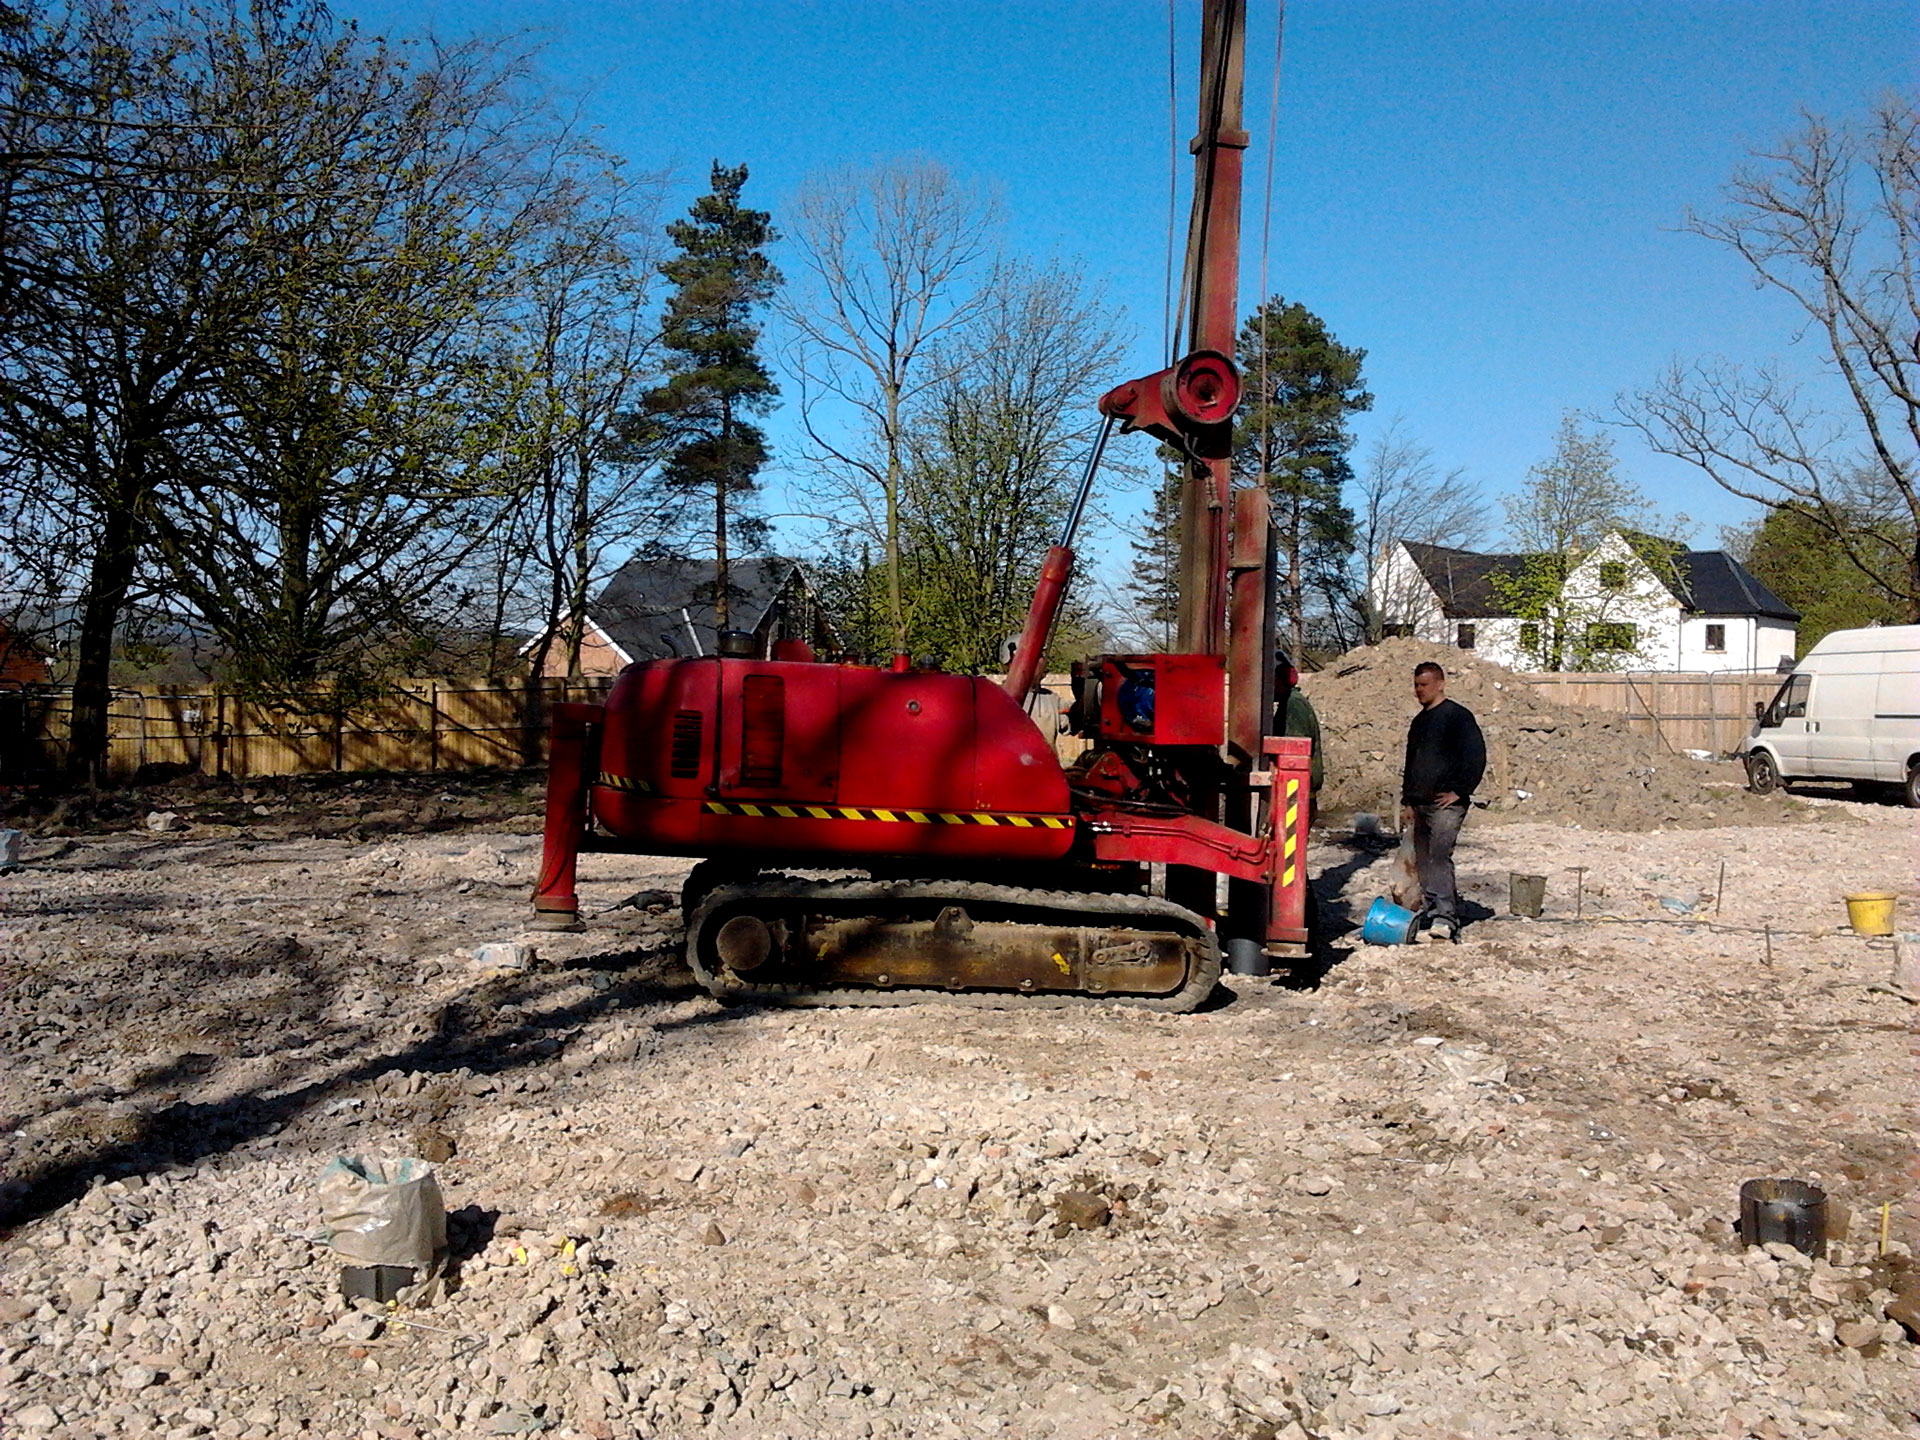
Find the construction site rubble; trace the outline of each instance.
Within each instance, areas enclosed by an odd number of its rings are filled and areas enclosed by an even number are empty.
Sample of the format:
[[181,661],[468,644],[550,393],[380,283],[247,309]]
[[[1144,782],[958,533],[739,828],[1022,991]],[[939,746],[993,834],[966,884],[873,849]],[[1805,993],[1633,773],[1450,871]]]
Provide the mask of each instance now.
[[1413,668],[1428,660],[1447,669],[1447,696],[1473,711],[1487,740],[1488,764],[1475,815],[1626,831],[1784,823],[1806,818],[1811,813],[1781,796],[1758,797],[1745,792],[1742,768],[1730,761],[1705,760],[1667,750],[1655,739],[1634,734],[1623,720],[1590,707],[1562,705],[1546,699],[1518,673],[1469,652],[1407,638],[1395,638],[1341,656],[1323,671],[1305,676],[1302,682],[1320,717],[1326,751],[1326,785],[1317,804],[1330,823],[1347,824],[1353,815],[1396,816],[1408,721],[1418,707],[1411,694]]
[[[1920,1274],[1912,1266],[1911,1007],[1880,991],[1895,952],[1818,920],[1860,885],[1895,889],[1913,927],[1903,810],[1823,801],[1805,824],[1641,834],[1515,823],[1466,829],[1458,856],[1464,894],[1492,914],[1516,869],[1550,877],[1542,920],[1478,919],[1462,945],[1345,949],[1317,990],[1236,978],[1230,1002],[1184,1017],[1092,1006],[1066,1011],[728,1009],[695,990],[673,963],[685,862],[593,854],[581,862],[587,932],[541,934],[537,969],[480,971],[455,948],[462,937],[518,935],[538,837],[477,829],[379,841],[128,833],[25,842],[22,868],[0,880],[9,981],[0,1002],[0,1431],[39,1437],[792,1436],[1288,1437],[1292,1440],[1713,1435],[1880,1440],[1913,1436]],[[428,1158],[447,1204],[447,1265],[432,1303],[382,1306],[341,1296],[339,1260],[315,1235],[314,1177],[338,1154]],[[1801,1175],[1831,1197],[1826,1254],[1744,1247],[1734,1228],[1743,1180]],[[1363,912],[1391,852],[1323,839],[1310,857],[1333,925]],[[1658,897],[1710,891],[1729,857],[1720,916],[1669,916]],[[1612,920],[1572,922],[1570,866]]]

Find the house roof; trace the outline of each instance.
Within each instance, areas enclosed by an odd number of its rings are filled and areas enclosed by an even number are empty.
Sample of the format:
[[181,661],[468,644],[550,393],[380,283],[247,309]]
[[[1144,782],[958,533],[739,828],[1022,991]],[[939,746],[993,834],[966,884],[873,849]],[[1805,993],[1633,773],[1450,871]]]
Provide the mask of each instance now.
[[1524,554],[1486,554],[1414,542],[1401,542],[1440,601],[1445,618],[1451,619],[1514,617],[1518,612],[1499,598],[1494,585],[1496,575],[1518,578],[1529,557]]
[[1740,561],[1723,551],[1688,551],[1677,560],[1686,593],[1679,597],[1686,608],[1698,614],[1776,618],[1797,624],[1803,617],[1749,571]]
[[[634,661],[716,651],[718,635],[714,615],[715,576],[713,560],[671,557],[632,559],[609,579],[589,608],[590,616]],[[729,625],[733,629],[756,630],[796,572],[805,585],[805,574],[794,560],[777,557],[751,557],[729,563]]]
[[[1622,537],[1647,564],[1684,609],[1696,615],[1759,616],[1797,624],[1802,617],[1732,556],[1723,551],[1688,551],[1675,542],[1637,532],[1621,531]],[[1410,542],[1402,543],[1439,599],[1446,619],[1514,617],[1515,609],[1500,602],[1493,580],[1498,575],[1518,576],[1529,558],[1526,554],[1484,554]],[[1665,556],[1672,556],[1671,565],[1659,563]]]
[[[1686,550],[1679,542],[1641,532],[1621,530],[1622,536],[1687,611],[1696,614],[1776,618],[1797,623],[1802,617],[1756,577],[1740,561],[1723,551]],[[1671,564],[1660,563],[1670,557]]]

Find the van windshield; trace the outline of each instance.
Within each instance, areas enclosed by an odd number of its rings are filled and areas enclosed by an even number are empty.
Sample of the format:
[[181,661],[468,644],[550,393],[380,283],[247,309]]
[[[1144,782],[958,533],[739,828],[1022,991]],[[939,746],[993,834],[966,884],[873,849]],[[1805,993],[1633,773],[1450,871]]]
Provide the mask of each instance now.
[[1804,718],[1806,711],[1811,682],[1811,676],[1804,674],[1794,674],[1786,680],[1768,708],[1764,724],[1777,725],[1787,718]]

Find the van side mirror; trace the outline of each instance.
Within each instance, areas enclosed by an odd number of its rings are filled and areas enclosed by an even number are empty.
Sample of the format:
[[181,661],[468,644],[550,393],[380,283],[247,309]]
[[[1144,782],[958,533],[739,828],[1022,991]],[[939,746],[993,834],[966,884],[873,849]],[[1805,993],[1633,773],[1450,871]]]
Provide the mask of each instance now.
[[1755,701],[1753,706],[1754,718],[1758,721],[1764,721],[1768,707],[1766,702]]

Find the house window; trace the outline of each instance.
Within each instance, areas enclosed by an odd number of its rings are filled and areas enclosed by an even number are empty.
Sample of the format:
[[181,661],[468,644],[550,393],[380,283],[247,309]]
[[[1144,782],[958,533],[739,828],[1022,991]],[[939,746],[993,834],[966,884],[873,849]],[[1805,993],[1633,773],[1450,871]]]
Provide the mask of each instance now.
[[1705,648],[1708,652],[1721,653],[1726,650],[1726,628],[1724,624],[1708,624],[1705,628],[1706,633]]
[[1623,622],[1596,622],[1588,625],[1585,634],[1587,646],[1592,652],[1626,652],[1634,650],[1637,645],[1637,628],[1634,624]]
[[1457,628],[1457,648],[1464,650],[1471,650],[1475,648],[1476,638],[1476,626],[1472,624],[1460,624]]
[[1534,653],[1539,651],[1541,642],[1540,627],[1537,622],[1523,622],[1519,628],[1519,644],[1525,652]]
[[1601,587],[1608,591],[1616,591],[1625,590],[1627,583],[1627,564],[1619,561],[1602,562],[1599,568]]

